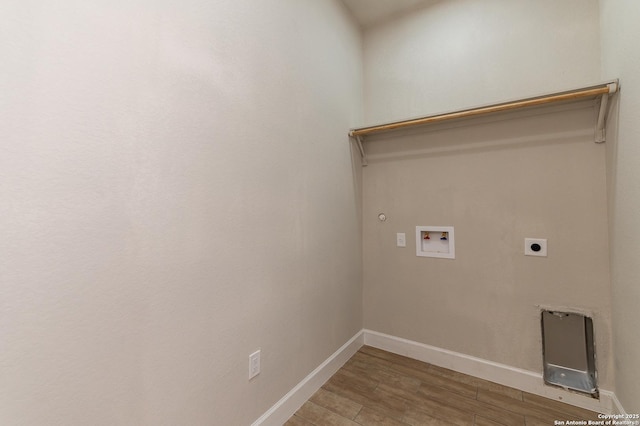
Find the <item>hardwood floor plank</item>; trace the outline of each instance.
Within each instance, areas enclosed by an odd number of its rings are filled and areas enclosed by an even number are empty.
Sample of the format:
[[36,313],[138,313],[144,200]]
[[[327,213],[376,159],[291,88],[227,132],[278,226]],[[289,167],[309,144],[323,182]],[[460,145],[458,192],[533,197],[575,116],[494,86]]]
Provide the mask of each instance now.
[[372,391],[367,391],[346,385],[337,385],[329,380],[323,387],[324,389],[335,393],[351,400],[364,406],[372,409],[386,416],[400,421],[405,411],[405,401],[390,393],[376,389]]
[[509,397],[519,401],[523,401],[523,392],[519,390],[502,385],[492,382],[483,380],[477,383],[478,389],[483,389]]
[[363,426],[406,426],[407,424],[391,418],[385,416],[369,408],[364,407],[358,414],[354,421],[359,424]]
[[547,421],[556,419],[559,420],[581,420],[581,419],[565,411],[561,411],[550,408],[537,405],[522,401],[518,401],[500,394],[497,394],[483,389],[479,389],[478,394],[478,400],[489,405],[498,406],[510,411],[516,413],[537,418],[543,421]]
[[285,426],[315,426],[314,424],[294,414],[284,425]]
[[[484,403],[474,399],[466,398],[448,390],[440,388],[429,386],[423,382],[418,392],[423,397],[436,401],[441,404],[454,406],[462,410],[476,414],[499,423],[510,425],[519,425],[524,426],[524,415],[510,411],[504,407]],[[504,396],[502,397],[511,400],[512,399]]]
[[497,422],[493,420],[488,419],[478,415],[475,416],[475,421],[474,425],[477,426],[509,426],[508,424]]
[[354,362],[358,361],[363,363],[367,365],[372,365],[384,370],[388,370],[393,364],[393,362],[358,351],[349,361],[348,364],[352,359]]
[[523,400],[522,391],[502,385],[451,370],[433,365],[431,365],[430,372],[436,374],[454,381],[471,385],[505,395],[521,401]]
[[598,420],[598,413],[578,407],[572,406],[568,404],[540,396],[524,392],[523,394],[525,402],[542,407],[552,409],[556,411],[566,412],[583,420]]
[[363,392],[371,392],[378,386],[379,382],[352,372],[346,369],[342,368],[331,377],[327,383],[334,384],[338,387],[344,387],[357,390]]
[[422,382],[418,379],[389,369],[381,369],[376,366],[372,366],[358,361],[344,366],[344,368],[358,375],[367,377],[380,383],[382,383],[408,390],[416,391]]
[[564,419],[541,419],[536,417],[530,416],[525,416],[525,422],[526,426],[554,426],[555,424],[555,420],[566,420]]
[[353,420],[360,411],[363,406],[347,398],[321,388],[308,400],[314,403],[336,413],[346,418]]
[[359,376],[368,378],[379,383],[386,383],[405,388],[417,389],[421,382],[417,378],[408,377],[392,370],[385,368],[381,368],[376,365],[374,365],[360,361],[356,361],[351,363],[346,364],[343,368]]
[[409,405],[402,421],[410,425],[417,426],[448,426],[452,425],[463,426],[472,426],[474,421],[474,415],[451,407],[444,407],[433,401],[427,401],[423,404],[419,405]]
[[427,384],[444,388],[469,398],[476,398],[477,390],[476,386],[460,382],[447,378],[428,370],[416,370],[412,367],[396,364],[398,365],[393,365],[392,370],[407,376],[415,378]]
[[358,426],[355,422],[339,415],[312,402],[307,401],[296,413],[295,415],[316,425],[329,426]]

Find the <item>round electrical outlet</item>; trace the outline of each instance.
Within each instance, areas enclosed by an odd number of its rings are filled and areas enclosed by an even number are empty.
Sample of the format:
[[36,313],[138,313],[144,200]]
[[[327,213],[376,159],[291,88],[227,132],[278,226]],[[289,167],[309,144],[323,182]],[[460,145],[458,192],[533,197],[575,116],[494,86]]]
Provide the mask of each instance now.
[[525,238],[524,254],[528,256],[532,256],[545,257],[547,256],[547,240],[538,238]]

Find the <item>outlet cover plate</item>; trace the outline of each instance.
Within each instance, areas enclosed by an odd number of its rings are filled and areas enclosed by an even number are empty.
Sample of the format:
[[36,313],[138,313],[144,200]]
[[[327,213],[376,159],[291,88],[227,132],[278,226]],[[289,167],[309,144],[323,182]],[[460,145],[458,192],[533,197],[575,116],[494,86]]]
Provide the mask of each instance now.
[[251,379],[259,374],[260,374],[260,355],[261,351],[257,350],[256,352],[252,353],[249,357],[249,379]]
[[525,238],[525,244],[524,253],[526,256],[530,256],[547,257],[547,239],[531,238]]

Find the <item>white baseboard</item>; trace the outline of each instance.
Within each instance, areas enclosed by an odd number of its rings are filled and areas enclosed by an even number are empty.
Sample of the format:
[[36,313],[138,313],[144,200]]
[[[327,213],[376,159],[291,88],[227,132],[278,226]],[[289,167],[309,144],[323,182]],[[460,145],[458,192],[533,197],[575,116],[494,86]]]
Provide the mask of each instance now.
[[624,409],[621,403],[615,394],[611,392],[610,396],[612,400],[613,404],[613,410],[611,414],[620,414],[624,415],[628,414]]
[[541,374],[444,349],[366,329],[360,331],[305,378],[251,425],[254,426],[280,426],[285,422],[350,358],[354,355],[363,344],[367,345],[490,381],[583,408],[607,414],[627,414],[613,392],[600,389],[600,399],[595,399],[554,387],[545,385]]
[[542,374],[494,362],[405,339],[365,329],[364,334],[364,344],[401,355],[507,386],[597,412],[608,414],[620,414],[625,412],[612,391],[600,390],[600,399],[596,399],[544,384]]
[[253,426],[280,426],[284,423],[336,372],[353,356],[364,343],[364,330],[361,330],[319,366],[314,370],[292,389],[266,412],[251,425]]

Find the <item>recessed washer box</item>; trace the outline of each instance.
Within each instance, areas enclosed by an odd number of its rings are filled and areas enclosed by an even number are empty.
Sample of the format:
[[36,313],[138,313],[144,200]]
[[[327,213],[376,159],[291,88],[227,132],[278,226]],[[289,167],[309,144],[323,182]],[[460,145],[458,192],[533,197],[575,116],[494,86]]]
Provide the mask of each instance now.
[[454,227],[450,226],[416,226],[416,256],[455,259]]

